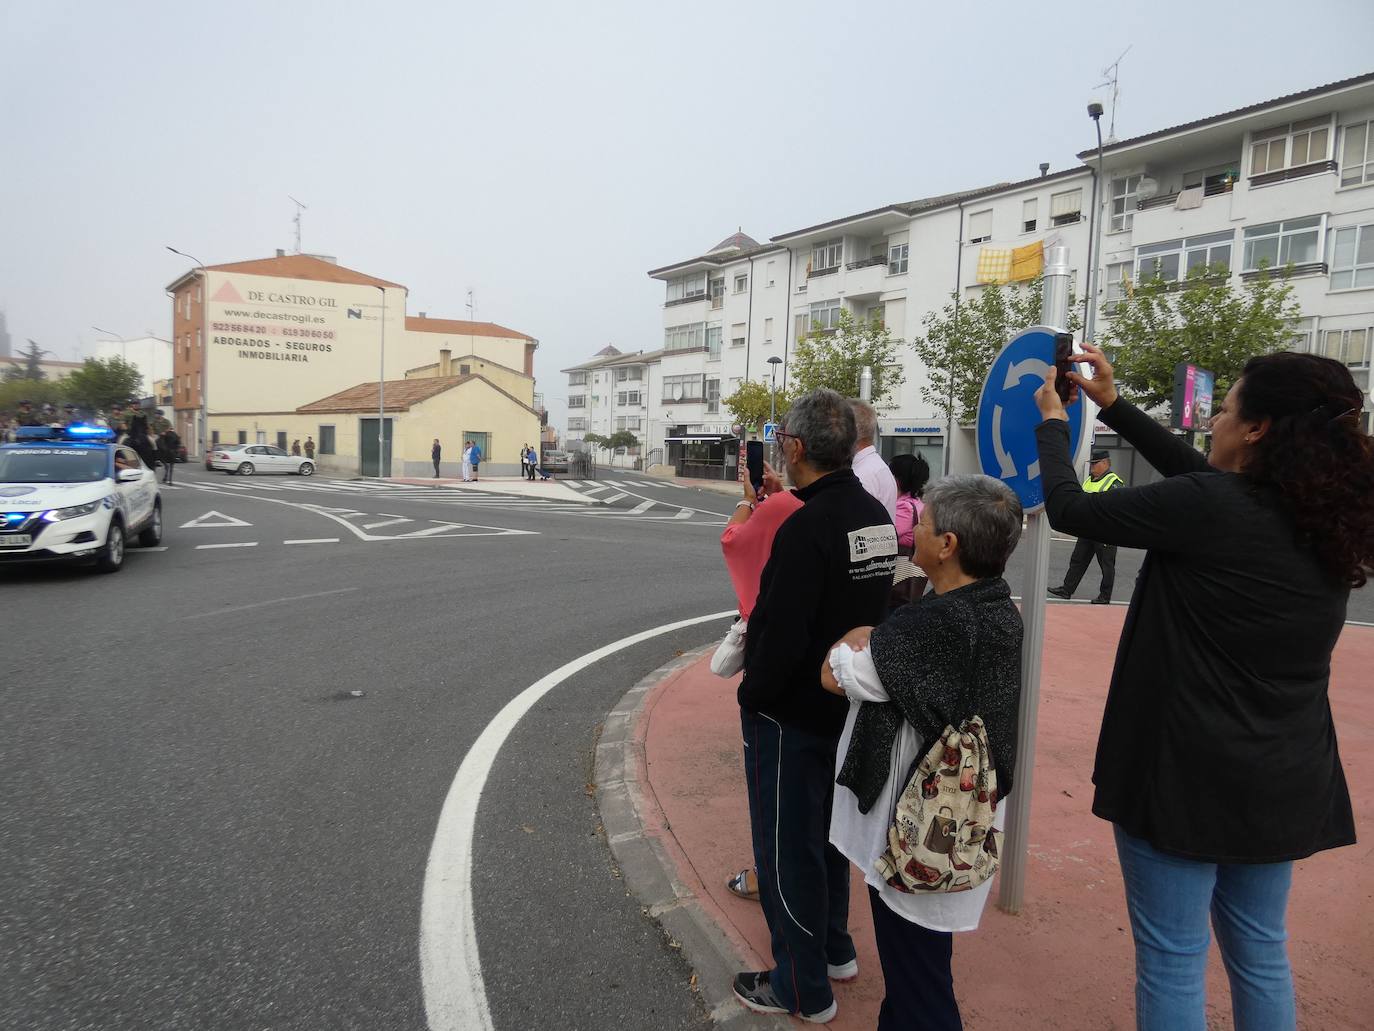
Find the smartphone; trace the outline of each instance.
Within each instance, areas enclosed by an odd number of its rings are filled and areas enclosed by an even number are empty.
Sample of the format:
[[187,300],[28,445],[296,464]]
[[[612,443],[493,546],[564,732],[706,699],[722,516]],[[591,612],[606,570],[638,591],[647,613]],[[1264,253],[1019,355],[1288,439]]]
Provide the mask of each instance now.
[[746,442],[746,454],[747,474],[756,493],[762,491],[764,472],[764,444],[760,441],[751,440]]
[[1073,364],[1070,359],[1073,352],[1073,336],[1068,333],[1056,333],[1054,338],[1055,344],[1056,392],[1062,403],[1067,405],[1069,401],[1070,391],[1073,385],[1066,376],[1073,368]]

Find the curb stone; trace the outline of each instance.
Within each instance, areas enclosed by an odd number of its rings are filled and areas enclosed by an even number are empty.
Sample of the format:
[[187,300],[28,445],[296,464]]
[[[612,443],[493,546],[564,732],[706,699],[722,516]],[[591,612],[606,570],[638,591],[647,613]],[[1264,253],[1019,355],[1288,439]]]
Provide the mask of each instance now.
[[627,692],[607,716],[596,749],[595,776],[597,804],[607,840],[627,886],[634,893],[645,910],[678,945],[697,978],[697,984],[714,1027],[725,1029],[772,1029],[776,1031],[794,1026],[789,1019],[755,1014],[741,1007],[731,989],[735,973],[750,966],[702,907],[695,894],[678,879],[673,862],[655,836],[646,833],[643,815],[654,805],[642,782],[643,748],[634,734],[643,716],[645,702],[656,687],[714,649],[715,644],[683,654],[646,676]]

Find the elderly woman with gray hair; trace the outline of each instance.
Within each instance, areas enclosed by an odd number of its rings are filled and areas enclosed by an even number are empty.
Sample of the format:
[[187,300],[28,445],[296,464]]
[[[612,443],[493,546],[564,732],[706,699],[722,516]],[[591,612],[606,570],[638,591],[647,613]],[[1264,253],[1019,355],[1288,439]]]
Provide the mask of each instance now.
[[[838,773],[831,817],[830,842],[860,868],[868,885],[876,939],[886,987],[878,1028],[962,1028],[952,980],[952,932],[976,929],[989,893],[1005,808],[996,804],[1010,793],[1016,758],[1023,624],[1002,574],[1022,532],[1022,509],[1014,493],[997,479],[973,475],[945,477],[926,490],[924,509],[915,528],[915,561],[927,572],[934,593],[894,611],[880,626],[854,628],[832,648],[821,670],[823,687],[848,698],[850,709],[837,754]],[[940,804],[959,799],[961,790],[970,803],[981,803],[991,825],[976,829],[974,843],[987,851],[971,864],[955,845],[971,821],[955,827]],[[903,803],[928,798],[931,826],[918,836],[902,826]],[[926,853],[930,866],[911,857],[923,847],[948,855],[939,865]]]

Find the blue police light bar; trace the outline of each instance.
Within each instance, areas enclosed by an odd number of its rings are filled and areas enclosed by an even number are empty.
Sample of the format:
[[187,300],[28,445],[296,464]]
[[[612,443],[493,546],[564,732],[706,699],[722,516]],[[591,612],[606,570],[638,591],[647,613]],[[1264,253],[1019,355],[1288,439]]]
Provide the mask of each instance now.
[[67,427],[33,426],[20,426],[15,429],[16,442],[45,441],[58,441],[65,440],[98,442],[115,440],[115,433],[110,427],[75,424]]

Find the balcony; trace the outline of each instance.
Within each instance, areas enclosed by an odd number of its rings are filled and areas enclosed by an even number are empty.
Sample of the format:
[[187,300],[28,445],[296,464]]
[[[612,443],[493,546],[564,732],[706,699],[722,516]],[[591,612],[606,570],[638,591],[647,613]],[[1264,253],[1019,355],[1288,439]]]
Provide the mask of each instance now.
[[1247,181],[1251,187],[1263,186],[1323,173],[1336,173],[1338,169],[1337,161],[1332,160],[1325,160],[1250,176]]
[[1268,267],[1240,272],[1240,278],[1244,281],[1249,282],[1266,275],[1270,278],[1282,280],[1307,276],[1325,276],[1329,274],[1329,265],[1324,261],[1289,265],[1282,267]]
[[[1138,201],[1136,206],[1137,210],[1142,211],[1174,205],[1183,190],[1177,190],[1173,192],[1159,195]],[[1234,180],[1208,182],[1202,186],[1203,198],[1228,194],[1233,191]]]
[[885,255],[876,255],[871,257],[847,263],[844,268],[848,271],[854,271],[860,269],[877,266],[886,266],[887,262]]
[[817,269],[808,269],[807,274],[808,280],[819,278],[836,274],[839,272],[842,266],[838,264],[827,268]]
[[707,300],[707,294],[703,292],[676,299],[665,301],[664,307],[672,307],[691,303],[699,301]]

